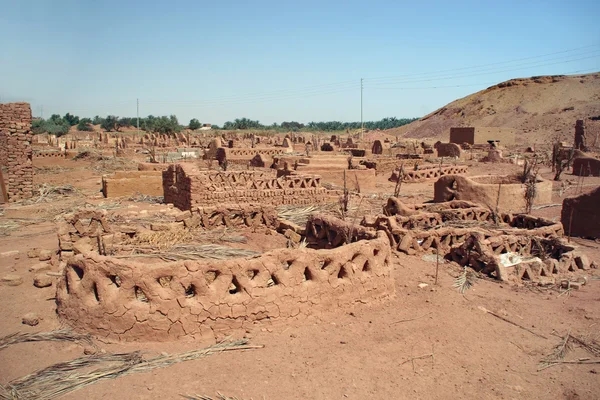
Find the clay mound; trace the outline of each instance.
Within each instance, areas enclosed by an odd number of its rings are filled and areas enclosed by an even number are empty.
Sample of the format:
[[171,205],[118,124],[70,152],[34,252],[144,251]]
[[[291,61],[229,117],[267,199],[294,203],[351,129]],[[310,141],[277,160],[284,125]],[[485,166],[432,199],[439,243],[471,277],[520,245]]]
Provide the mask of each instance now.
[[586,131],[595,131],[599,129],[600,121],[594,121],[589,118],[600,116],[600,72],[586,75],[558,76],[548,76],[514,79],[501,83],[452,102],[415,122],[401,127],[385,131],[386,133],[413,138],[437,138],[447,141],[449,137],[449,128],[462,126],[514,128],[526,135],[517,135],[522,140],[539,141],[558,135],[560,140],[572,141],[575,121],[579,119],[585,120]]

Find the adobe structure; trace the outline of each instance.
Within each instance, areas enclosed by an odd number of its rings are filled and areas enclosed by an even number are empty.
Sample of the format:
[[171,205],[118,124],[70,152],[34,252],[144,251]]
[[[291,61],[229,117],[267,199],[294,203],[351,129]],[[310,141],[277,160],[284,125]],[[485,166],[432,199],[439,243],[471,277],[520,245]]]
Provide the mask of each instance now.
[[30,105],[27,103],[8,103],[4,104],[0,104],[0,167],[7,170],[4,176],[8,200],[12,202],[33,197],[33,173],[31,140],[32,142],[31,124],[32,118]]
[[575,126],[574,148],[582,151],[586,151],[587,149],[587,145],[585,129],[584,122],[583,120],[577,120]]
[[[474,202],[493,209],[497,206],[500,211],[509,212],[523,212],[526,207],[525,191],[527,187],[515,176],[504,176],[488,175],[469,177],[457,175],[446,175],[439,178],[434,185],[434,202],[444,202],[454,200],[464,200]],[[551,204],[552,190],[552,182],[538,177],[536,187],[535,204]]]
[[503,145],[515,145],[515,130],[511,128],[483,127],[452,127],[450,130],[450,137],[449,142],[458,144],[460,145],[464,143],[472,145],[478,145],[487,144],[489,140],[498,141]]
[[232,259],[224,261],[183,261],[147,265],[89,253],[70,258],[57,290],[57,303],[59,316],[74,328],[117,340],[172,340],[187,336],[225,337],[237,329],[249,328],[254,321],[301,317],[348,305],[358,301],[364,303],[390,296],[395,291],[391,273],[390,256],[391,250],[387,237],[382,231],[375,239],[356,242],[343,247],[329,250],[302,249],[298,250],[284,249],[272,251],[255,258]]
[[294,175],[277,177],[274,170],[264,171],[233,171],[229,172],[203,171],[193,165],[185,164],[172,164],[163,173],[163,187],[165,203],[170,203],[182,210],[188,210],[195,206],[230,203],[241,203],[258,202],[270,205],[295,204],[316,204],[330,201],[335,193],[321,186],[320,177],[315,175]]
[[573,160],[572,169],[572,174],[579,176],[600,176],[600,159],[595,158],[591,157],[578,157]]
[[589,193],[583,194],[576,197],[570,197],[563,200],[561,215],[561,221],[567,234],[571,236],[576,236],[595,239],[600,238],[600,187]]

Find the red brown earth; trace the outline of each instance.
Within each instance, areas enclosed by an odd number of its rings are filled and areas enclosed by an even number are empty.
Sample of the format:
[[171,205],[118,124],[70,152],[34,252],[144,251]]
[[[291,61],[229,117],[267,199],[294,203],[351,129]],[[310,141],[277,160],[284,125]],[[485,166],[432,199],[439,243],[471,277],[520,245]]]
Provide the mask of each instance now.
[[[460,270],[450,264],[441,264],[437,286],[435,282],[435,263],[395,252],[392,265],[397,295],[392,300],[319,313],[304,319],[290,319],[276,323],[258,322],[244,334],[252,343],[265,345],[264,349],[225,353],[148,372],[100,382],[67,395],[66,399],[130,398],[135,399],[174,398],[182,394],[224,394],[246,399],[309,398],[323,399],[368,398],[596,399],[600,392],[599,365],[562,365],[538,371],[539,363],[561,341],[556,335],[570,334],[597,340],[600,320],[600,284],[591,270],[588,284],[566,295],[560,290],[534,286],[513,286],[479,278],[472,289],[461,295],[452,286]],[[33,182],[56,185],[71,184],[81,192],[27,205],[5,205],[0,222],[17,222],[17,226],[3,225],[0,241],[0,253],[20,251],[0,259],[0,277],[10,273],[20,275],[25,282],[17,287],[0,286],[0,301],[3,306],[0,336],[18,332],[38,332],[61,328],[61,321],[56,317],[55,286],[39,289],[31,284],[34,274],[27,269],[38,260],[27,258],[27,251],[34,247],[57,251],[55,216],[89,203],[95,206],[111,206],[126,218],[134,218],[143,211],[168,210],[166,206],[126,200],[103,199],[100,192],[100,172],[90,160],[42,159],[33,161],[37,171]],[[0,383],[4,384],[41,368],[84,355],[83,348],[76,344],[39,342],[19,344],[0,350]],[[578,177],[565,173],[562,182],[554,182],[553,206],[535,210],[533,214],[559,221],[562,197],[598,188],[600,177],[585,177],[581,184]],[[213,344],[205,341],[187,339],[168,343],[143,342],[121,343],[97,342],[108,353],[141,350],[149,354],[176,353]],[[240,231],[248,240],[244,248],[262,251],[286,246],[284,238],[258,232]],[[360,213],[379,210],[395,186],[386,173],[377,175],[375,185],[378,196],[362,204]],[[433,199],[432,181],[402,185],[401,197],[408,205]],[[474,164],[468,170],[468,177],[490,173],[506,175],[521,171],[522,167],[506,164]],[[600,244],[590,240],[572,239],[591,260],[600,261]],[[22,315],[35,311],[42,319],[35,328],[21,324]],[[482,311],[481,306],[546,338],[542,338]],[[591,356],[576,348],[566,359]],[[550,169],[542,169],[542,177],[552,179]]]

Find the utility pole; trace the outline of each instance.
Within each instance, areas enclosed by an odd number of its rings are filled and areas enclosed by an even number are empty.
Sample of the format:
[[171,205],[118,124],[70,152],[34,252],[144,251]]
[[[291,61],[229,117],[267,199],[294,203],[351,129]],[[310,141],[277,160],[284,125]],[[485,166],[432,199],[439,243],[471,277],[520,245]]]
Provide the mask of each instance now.
[[361,108],[361,140],[363,139],[364,133],[363,111],[363,78],[361,78],[360,81],[360,86],[361,92],[360,90]]
[[43,105],[41,105],[41,119],[43,119]]
[[140,132],[139,131],[139,99],[140,98],[136,99],[137,117],[137,130],[138,136]]

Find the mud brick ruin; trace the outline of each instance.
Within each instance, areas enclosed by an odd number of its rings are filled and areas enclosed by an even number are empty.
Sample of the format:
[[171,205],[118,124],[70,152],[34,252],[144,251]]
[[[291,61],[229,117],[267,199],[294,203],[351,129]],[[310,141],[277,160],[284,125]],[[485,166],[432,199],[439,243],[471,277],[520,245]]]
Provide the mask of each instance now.
[[511,145],[515,144],[515,130],[511,128],[485,127],[454,127],[450,129],[450,138],[449,142],[461,145],[465,143],[472,145],[483,144],[483,145],[487,144],[489,140],[496,141],[500,141],[502,145]]
[[[392,248],[410,255],[432,252],[439,255],[503,281],[554,281],[558,278],[590,268],[589,260],[560,239],[563,234],[562,225],[546,219],[520,214],[514,215],[505,212],[496,217],[490,210],[467,201],[453,201],[441,204],[403,205],[397,198],[390,198],[385,208],[387,215],[365,217],[359,225],[352,225],[334,218],[313,215],[307,224],[306,235],[313,242],[324,241],[333,248],[355,240],[368,239],[385,232]],[[507,257],[516,254],[518,261],[512,263],[507,261]],[[489,222],[488,227],[482,226],[480,222]],[[398,210],[402,214],[390,215]]]
[[600,160],[592,157],[578,157],[573,160],[572,169],[572,174],[579,176],[600,176]]
[[[416,170],[412,169],[404,170],[402,176],[402,182],[419,182],[431,179],[435,179],[445,175],[452,175],[465,174],[468,169],[467,165],[431,165],[427,166],[421,166]],[[397,182],[400,174],[400,170],[395,170],[392,174],[388,181]]]
[[576,122],[575,129],[574,148],[583,151],[587,151],[587,145],[585,128],[583,120],[577,120]]
[[574,236],[594,238],[600,238],[600,187],[591,192],[574,197],[565,198],[563,201],[561,215],[561,221],[567,234]]
[[4,177],[8,196],[8,200],[12,202],[32,197],[33,195],[33,173],[31,140],[32,142],[31,124],[32,118],[30,105],[27,103],[9,103],[5,104],[0,104],[0,167],[5,167],[7,172]]
[[330,250],[276,250],[251,259],[233,259],[225,261],[189,261],[148,265],[95,255],[80,255],[70,259],[64,279],[60,283],[57,292],[58,313],[69,325],[110,338],[124,340],[143,340],[151,337],[155,340],[171,340],[190,335],[226,336],[233,330],[248,327],[256,320],[299,317],[324,311],[334,307],[343,307],[357,301],[366,302],[387,297],[395,292],[391,275],[389,242],[383,233],[373,240],[357,242],[341,248]]
[[113,197],[132,196],[138,194],[143,194],[153,196],[163,196],[162,171],[120,171],[109,176],[105,174],[102,178],[102,191],[105,198]]
[[270,205],[293,204],[312,204],[326,202],[331,199],[333,193],[321,186],[320,177],[311,175],[294,175],[277,178],[274,173],[268,172],[241,171],[228,172],[202,171],[192,165],[180,164],[173,164],[163,174],[164,199],[166,203],[171,203],[181,210],[188,210],[195,206],[210,205],[216,203],[242,203],[259,202]]
[[[438,179],[434,185],[434,202],[444,202],[452,200],[465,200],[479,203],[495,209],[497,204],[499,210],[517,212],[525,210],[526,202],[524,194],[526,189],[525,185],[521,183],[517,177],[489,175],[469,177],[457,175],[446,175]],[[552,187],[552,182],[538,177],[536,187],[535,204],[546,204],[551,203]]]

